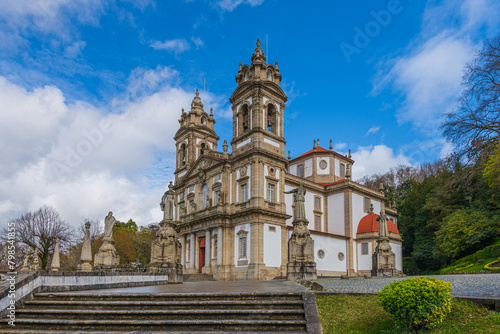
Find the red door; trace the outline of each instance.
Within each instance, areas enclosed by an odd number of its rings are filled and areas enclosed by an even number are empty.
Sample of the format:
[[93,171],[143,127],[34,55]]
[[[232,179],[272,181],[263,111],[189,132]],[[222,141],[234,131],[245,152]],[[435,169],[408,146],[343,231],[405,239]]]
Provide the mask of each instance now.
[[202,269],[205,264],[205,237],[200,237],[199,240],[199,273],[202,273]]

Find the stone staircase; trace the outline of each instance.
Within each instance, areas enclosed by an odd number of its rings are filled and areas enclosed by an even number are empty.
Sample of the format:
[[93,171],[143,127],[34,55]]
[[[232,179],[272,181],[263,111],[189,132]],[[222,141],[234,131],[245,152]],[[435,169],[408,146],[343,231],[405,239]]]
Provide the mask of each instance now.
[[184,274],[183,277],[183,282],[191,282],[210,281],[215,281],[215,280],[212,275],[204,274]]
[[162,293],[158,294],[102,294],[68,293],[36,293],[33,300],[25,302],[24,308],[16,310],[15,328],[8,325],[4,319],[0,333],[121,333],[125,332],[160,333],[307,333],[306,318],[303,295],[299,293],[213,293],[179,294]]

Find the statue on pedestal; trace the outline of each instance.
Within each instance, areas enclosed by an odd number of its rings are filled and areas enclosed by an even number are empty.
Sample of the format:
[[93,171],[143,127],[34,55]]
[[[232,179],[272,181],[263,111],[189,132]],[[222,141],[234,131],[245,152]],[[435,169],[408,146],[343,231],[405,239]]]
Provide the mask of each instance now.
[[95,255],[94,260],[94,266],[107,265],[111,265],[111,266],[120,264],[120,258],[114,246],[115,242],[112,236],[113,232],[113,227],[117,221],[113,216],[111,210],[105,218],[105,229],[104,234],[103,243],[99,250]]
[[149,265],[149,271],[157,273],[165,273],[169,274],[168,283],[181,283],[183,280],[181,260],[181,251],[182,247],[178,237],[178,233],[177,226],[173,219],[174,217],[174,206],[175,194],[172,183],[170,182],[167,190],[163,196],[160,205],[163,212],[163,220],[159,223],[160,228],[156,233],[157,238],[151,243],[151,261]]
[[387,220],[384,209],[382,209],[379,216],[377,220],[379,223],[379,235],[377,241],[377,245],[374,253],[372,256],[372,276],[382,275],[387,276],[392,276],[396,268],[396,262],[395,255],[392,251],[390,244],[390,240],[388,235]]
[[288,242],[288,255],[287,276],[287,280],[295,281],[301,279],[305,279],[309,280],[317,278],[316,264],[314,261],[314,242],[307,227],[309,223],[305,216],[305,197],[306,191],[304,188],[304,183],[302,180],[297,188],[285,193],[286,194],[294,193],[294,219],[292,223],[294,227],[292,234]]
[[78,271],[92,271],[92,263],[91,265],[92,257],[91,249],[90,232],[90,222],[86,222],[85,225],[85,235],[83,244],[82,248],[81,259],[82,263],[78,265]]

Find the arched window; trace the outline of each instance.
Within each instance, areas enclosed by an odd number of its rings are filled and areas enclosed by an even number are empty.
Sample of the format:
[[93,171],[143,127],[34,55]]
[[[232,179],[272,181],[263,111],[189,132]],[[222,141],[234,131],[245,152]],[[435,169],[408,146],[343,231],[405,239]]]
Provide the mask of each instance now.
[[244,81],[248,81],[249,79],[249,71],[247,70],[246,72],[245,70]]
[[276,133],[276,125],[277,127],[276,120],[276,112],[275,107],[271,104],[268,105],[267,114],[266,124],[267,130],[268,130],[274,133]]
[[267,72],[267,79],[271,81],[272,81],[272,72],[273,71],[269,70]]
[[202,207],[203,209],[207,208],[208,204],[208,188],[207,184],[204,184],[202,188]]
[[205,143],[202,143],[200,147],[200,155],[203,155],[205,150]]
[[249,116],[248,107],[245,105],[241,107],[241,112],[240,110],[241,116],[241,117],[242,123],[241,121],[243,132],[245,132],[249,130]]
[[179,152],[179,160],[180,166],[184,166],[186,163],[186,145],[182,143]]
[[201,124],[206,125],[206,118],[203,116],[201,119]]

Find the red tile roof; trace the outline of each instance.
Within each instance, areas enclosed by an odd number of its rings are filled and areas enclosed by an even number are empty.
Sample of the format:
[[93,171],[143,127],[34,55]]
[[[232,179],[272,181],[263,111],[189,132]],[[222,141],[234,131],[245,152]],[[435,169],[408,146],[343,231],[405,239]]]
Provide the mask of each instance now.
[[[361,219],[358,226],[357,233],[376,232],[378,232],[379,228],[379,222],[375,219],[377,219],[379,215],[375,214],[368,214]],[[391,220],[387,220],[387,225],[389,233],[390,232],[397,233],[399,234],[398,228],[396,226]]]
[[344,182],[345,180],[346,179],[341,179],[341,180],[331,183],[318,183],[323,186],[328,186]]
[[330,151],[319,146],[318,147],[317,145],[316,150],[312,149],[309,151],[291,160],[294,160],[305,156],[316,152],[317,153],[326,153],[330,152]]

